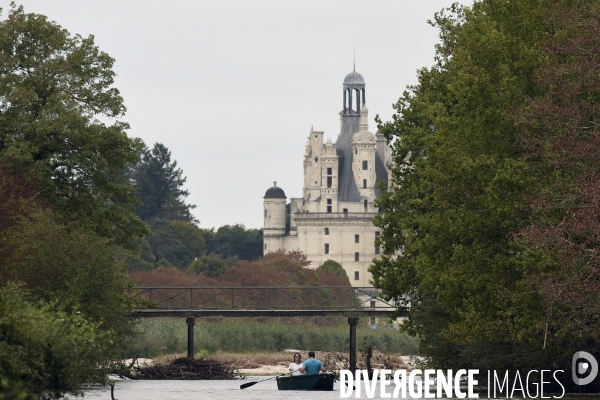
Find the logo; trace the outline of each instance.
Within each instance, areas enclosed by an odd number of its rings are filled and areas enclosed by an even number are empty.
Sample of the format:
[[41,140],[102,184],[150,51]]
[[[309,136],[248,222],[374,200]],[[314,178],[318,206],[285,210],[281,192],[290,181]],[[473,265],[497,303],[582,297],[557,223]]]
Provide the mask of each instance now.
[[[572,360],[572,376],[573,380],[576,385],[586,385],[592,382],[596,377],[598,373],[598,363],[596,359],[590,353],[583,351],[579,351],[574,354]],[[587,374],[587,376],[583,378],[578,377],[583,376]]]

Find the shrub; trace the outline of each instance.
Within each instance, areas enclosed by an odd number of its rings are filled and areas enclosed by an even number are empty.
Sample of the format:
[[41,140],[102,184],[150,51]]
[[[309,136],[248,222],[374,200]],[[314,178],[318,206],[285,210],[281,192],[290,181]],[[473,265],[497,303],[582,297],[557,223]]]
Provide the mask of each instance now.
[[37,306],[25,300],[18,287],[13,284],[9,284],[0,289],[0,378],[2,390],[0,399],[19,398],[38,398],[42,395],[51,398],[58,398],[67,393],[76,394],[83,383],[106,383],[106,372],[100,368],[103,364],[105,348],[111,344],[109,334],[100,332],[98,324],[86,320],[80,312],[68,313],[58,309],[55,303],[47,303]]

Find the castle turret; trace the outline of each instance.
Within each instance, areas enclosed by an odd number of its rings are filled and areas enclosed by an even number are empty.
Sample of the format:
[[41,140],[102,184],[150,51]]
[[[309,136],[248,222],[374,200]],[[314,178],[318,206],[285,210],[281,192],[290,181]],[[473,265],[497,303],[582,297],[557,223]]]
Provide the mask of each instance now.
[[267,190],[264,197],[264,243],[264,254],[270,251],[274,251],[283,248],[282,239],[286,231],[286,201],[287,197],[282,189],[276,186],[276,181],[273,186]]

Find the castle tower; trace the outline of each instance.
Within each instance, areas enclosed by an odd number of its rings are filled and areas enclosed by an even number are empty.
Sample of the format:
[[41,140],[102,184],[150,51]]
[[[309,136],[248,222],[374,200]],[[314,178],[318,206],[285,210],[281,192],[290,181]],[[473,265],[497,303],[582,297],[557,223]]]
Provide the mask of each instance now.
[[276,182],[274,182],[274,186],[268,189],[265,194],[263,203],[264,207],[264,244],[263,253],[265,254],[270,251],[275,251],[283,248],[283,238],[286,232],[286,201],[287,197],[282,189],[276,186]]
[[357,202],[361,201],[361,196],[358,189],[353,169],[354,160],[353,135],[360,130],[360,111],[366,103],[365,81],[363,76],[354,70],[347,74],[344,79],[343,86],[343,97],[344,109],[340,112],[341,122],[341,131],[336,141],[335,146],[339,159],[338,202]]
[[357,73],[354,67],[352,72],[346,75],[343,85],[343,92],[344,90],[343,99],[344,104],[343,111],[343,115],[354,115],[358,116],[362,107],[363,107],[366,102],[365,91],[365,81],[361,74]]
[[291,251],[300,250],[310,262],[310,268],[316,268],[329,259],[340,263],[354,286],[368,286],[371,278],[369,268],[374,258],[379,258],[381,250],[376,241],[381,235],[381,230],[372,224],[378,211],[373,204],[380,194],[376,187],[378,181],[387,181],[389,165],[392,161],[389,147],[382,133],[369,133],[368,112],[366,102],[364,77],[353,69],[343,80],[343,108],[339,113],[341,128],[335,143],[325,139],[322,131],[310,129],[305,147],[303,160],[304,180],[301,197],[293,197],[286,205],[286,195],[276,184],[267,191],[264,197],[264,254],[278,250]]
[[362,207],[364,212],[372,212],[374,209],[376,174],[376,141],[374,135],[368,131],[368,110],[365,104],[362,106],[360,118],[360,131],[354,134],[352,143],[353,149],[354,159],[352,168],[358,190],[360,194]]

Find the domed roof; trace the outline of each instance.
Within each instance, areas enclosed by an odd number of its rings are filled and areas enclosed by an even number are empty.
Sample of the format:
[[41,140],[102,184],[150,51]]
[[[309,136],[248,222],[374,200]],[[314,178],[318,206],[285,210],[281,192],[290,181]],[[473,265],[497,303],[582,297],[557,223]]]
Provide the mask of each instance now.
[[356,84],[364,85],[365,83],[364,79],[362,75],[355,71],[352,71],[345,76],[344,83],[346,85],[358,85]]
[[264,198],[266,199],[270,198],[271,199],[285,199],[287,198],[284,192],[281,188],[276,186],[276,182],[274,182],[274,186],[268,189],[265,194]]

